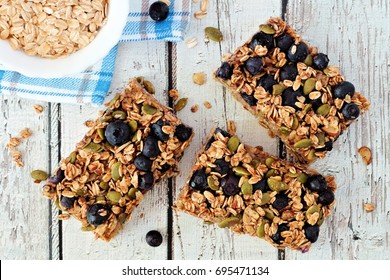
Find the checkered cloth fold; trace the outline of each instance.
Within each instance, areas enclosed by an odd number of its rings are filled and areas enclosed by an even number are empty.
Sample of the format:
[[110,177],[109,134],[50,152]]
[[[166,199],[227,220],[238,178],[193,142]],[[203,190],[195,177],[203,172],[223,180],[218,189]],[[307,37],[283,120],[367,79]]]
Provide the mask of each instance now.
[[[47,79],[39,78],[30,78],[13,71],[9,71],[0,64],[0,94],[15,94],[21,97],[50,102],[86,104],[92,104],[98,106],[102,104],[109,90],[114,71],[117,51],[116,45],[103,60],[81,73],[60,78]],[[125,27],[120,42],[126,42],[148,40],[161,40],[175,42],[182,41],[190,19],[191,0],[171,0],[170,11],[167,19],[160,22],[156,22],[151,19],[148,14],[149,6],[157,0],[124,0],[131,1],[131,10]]]

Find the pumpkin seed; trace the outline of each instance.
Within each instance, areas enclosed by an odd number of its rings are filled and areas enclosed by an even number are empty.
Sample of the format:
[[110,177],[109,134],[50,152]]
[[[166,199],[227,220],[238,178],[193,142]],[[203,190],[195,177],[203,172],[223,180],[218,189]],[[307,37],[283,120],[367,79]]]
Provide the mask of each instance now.
[[325,218],[321,209],[320,209],[319,213],[319,217],[317,223],[318,226],[321,226],[323,223],[325,219]]
[[304,108],[301,110],[305,113],[309,112],[312,107],[312,104],[305,104]]
[[155,88],[153,84],[149,81],[148,80],[144,80],[143,83],[145,90],[149,92],[151,94],[155,94]]
[[81,197],[84,196],[85,196],[85,194],[84,190],[80,189],[79,188],[76,192],[76,195]]
[[283,92],[285,88],[282,84],[277,84],[273,85],[272,91],[272,95],[281,95]]
[[110,107],[114,105],[119,98],[120,96],[120,94],[118,94],[109,102],[108,106]]
[[265,216],[266,218],[272,222],[275,216],[274,214],[270,209],[266,208],[265,210],[264,208]]
[[97,196],[96,199],[97,202],[105,202],[106,200],[107,199],[103,196]]
[[128,117],[127,116],[126,112],[125,112],[121,110],[117,110],[113,112],[112,115],[113,117],[117,119],[124,120]]
[[109,191],[107,194],[107,199],[111,201],[113,203],[118,203],[121,198],[122,197],[120,193],[115,191]]
[[293,117],[293,121],[291,129],[292,128],[294,130],[296,130],[298,128],[299,124],[298,118],[294,115]]
[[112,116],[103,116],[105,117],[101,117],[100,120],[101,123],[108,122],[112,119]]
[[307,95],[315,89],[316,79],[314,78],[310,78],[305,81],[303,91],[304,95]]
[[232,136],[229,140],[227,144],[228,149],[233,153],[236,151],[240,143],[238,137],[234,135],[235,136]]
[[324,69],[323,72],[327,75],[329,76],[330,72],[331,72],[329,68],[328,67]]
[[182,111],[180,110],[184,109],[188,102],[188,98],[181,98],[181,100],[180,98],[174,106],[174,110],[177,112]]
[[297,178],[300,174],[296,173],[292,173],[290,172],[286,175],[293,178]]
[[135,133],[137,131],[138,125],[137,121],[133,120],[130,120],[129,123],[130,128],[131,132],[131,133]]
[[310,139],[302,139],[300,140],[294,144],[294,148],[306,148],[311,146],[312,144],[312,140]]
[[306,215],[310,214],[319,213],[320,209],[318,205],[313,205],[307,209],[306,214]]
[[276,160],[273,158],[267,158],[265,161],[266,166],[269,168],[271,168],[271,164]]
[[268,203],[270,203],[268,202],[272,199],[271,198],[270,196],[271,192],[266,192],[262,194],[262,197],[260,205],[262,206]]
[[317,109],[316,113],[320,115],[325,116],[329,114],[330,110],[330,105],[328,104],[324,104],[322,105]]
[[218,225],[220,228],[224,228],[233,226],[238,223],[240,222],[241,218],[239,217],[231,216],[233,217],[229,217],[220,222]]
[[92,231],[96,228],[95,227],[91,225],[87,225],[89,226],[85,226],[81,228],[81,231],[85,232]]
[[276,32],[271,26],[263,24],[262,23],[259,27],[261,32],[262,31],[264,33],[272,35],[276,33]]
[[298,175],[297,178],[297,179],[300,183],[305,184],[307,182],[308,176],[306,174],[302,173]]
[[313,149],[311,149],[308,154],[307,157],[308,160],[311,161],[315,160],[317,157],[315,154],[315,150]]
[[124,224],[126,222],[128,215],[125,213],[121,213],[118,217],[118,221],[122,224]]
[[250,162],[250,166],[254,167],[252,168],[257,168],[260,163],[260,161],[255,159],[254,159]]
[[267,178],[271,177],[275,175],[275,170],[274,169],[270,169],[270,171],[269,169],[265,175],[266,179]]
[[103,128],[98,128],[97,131],[98,134],[101,139],[104,140],[105,138],[105,129]]
[[89,153],[100,152],[103,150],[103,146],[102,145],[97,143],[92,142],[90,143],[83,148],[84,151]]
[[284,126],[283,126],[279,128],[279,132],[284,135],[288,135],[290,133],[290,129]]
[[256,232],[258,237],[260,238],[264,238],[265,234],[265,229],[264,229],[266,224],[267,224],[269,223],[264,220],[262,220],[262,221],[258,227],[257,226],[257,230]]
[[221,42],[223,40],[223,36],[220,30],[216,28],[212,27],[206,27],[205,30],[205,36],[210,40],[217,42]]
[[142,76],[138,76],[140,77],[136,77],[137,82],[141,84],[141,86],[144,82],[144,77]]
[[110,187],[109,186],[108,182],[101,181],[99,185],[99,186],[102,190],[106,190]]
[[307,65],[310,66],[313,64],[313,57],[309,54],[305,59],[303,62]]
[[113,180],[115,181],[119,180],[121,176],[120,175],[120,171],[119,173],[122,163],[120,162],[116,162],[116,163],[112,165],[111,170],[111,175]]
[[317,133],[316,136],[317,137],[319,141],[319,145],[325,145],[325,134],[323,133]]
[[242,184],[241,189],[241,191],[243,195],[252,195],[253,189],[252,183],[251,185],[247,180]]
[[208,176],[207,179],[208,186],[213,190],[215,191],[219,189],[219,186],[218,186],[214,184],[215,180],[212,176]]
[[269,187],[272,191],[276,191],[278,192],[287,190],[287,185],[283,182],[272,178],[268,178],[267,181],[267,183]]
[[131,199],[136,199],[136,194],[138,191],[138,189],[137,189],[133,187],[134,188],[132,188],[128,191],[128,195],[130,198]]
[[76,151],[74,151],[69,155],[68,160],[69,162],[73,164],[75,163],[77,155]]
[[237,167],[233,167],[233,171],[234,171],[236,175],[241,177],[242,176],[246,176],[250,175],[250,174],[247,169],[244,169],[246,168],[239,166],[235,166]]
[[157,109],[154,107],[148,104],[144,104],[141,108],[141,110],[144,114],[153,115],[157,112]]
[[47,179],[48,178],[48,174],[44,171],[40,170],[33,170],[30,174],[30,175],[34,180],[43,181]]

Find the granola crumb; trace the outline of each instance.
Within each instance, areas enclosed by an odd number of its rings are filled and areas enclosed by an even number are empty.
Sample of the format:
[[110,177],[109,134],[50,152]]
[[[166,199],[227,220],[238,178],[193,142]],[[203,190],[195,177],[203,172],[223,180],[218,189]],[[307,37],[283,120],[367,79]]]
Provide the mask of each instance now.
[[18,147],[16,146],[20,145],[20,138],[16,137],[11,137],[8,142],[7,147],[9,148],[14,147]]
[[202,85],[206,83],[207,78],[205,73],[203,72],[197,72],[199,73],[194,73],[192,77],[193,82],[198,85]]
[[30,128],[27,128],[23,129],[23,130],[19,132],[19,134],[22,139],[26,139],[32,136],[32,134],[30,130],[28,129]]
[[365,146],[362,147],[358,149],[358,153],[360,154],[364,161],[366,165],[369,165],[372,161],[372,153],[370,149],[371,148],[369,148]]
[[179,96],[179,91],[176,89],[172,89],[170,90],[169,91],[169,98],[170,96],[173,100],[177,100]]
[[199,105],[197,104],[193,105],[191,108],[191,112],[194,113],[198,111],[199,107]]
[[197,46],[198,43],[196,38],[195,37],[191,37],[187,39],[186,38],[185,43],[189,49],[194,48],[196,46]]
[[375,209],[375,205],[372,203],[365,203],[364,206],[364,210],[369,213],[369,212],[373,212]]
[[90,120],[86,120],[88,121],[85,121],[84,125],[89,128],[93,127],[94,125],[94,121]]
[[33,107],[35,111],[35,112],[39,114],[43,112],[43,110],[44,110],[42,105],[36,104],[34,105],[33,106]]
[[204,105],[207,109],[211,109],[212,107],[211,103],[207,101],[206,101],[203,103]]
[[234,121],[230,120],[229,119],[227,129],[229,134],[233,134],[232,135],[236,133],[236,125]]

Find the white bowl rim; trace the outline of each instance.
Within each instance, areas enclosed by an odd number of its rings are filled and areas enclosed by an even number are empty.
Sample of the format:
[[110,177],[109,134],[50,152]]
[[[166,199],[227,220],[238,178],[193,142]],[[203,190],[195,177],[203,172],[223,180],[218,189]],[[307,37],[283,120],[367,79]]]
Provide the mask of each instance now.
[[0,40],[0,48],[1,52],[0,59],[0,63],[8,70],[15,71],[28,77],[37,78],[60,78],[82,72],[104,58],[109,52],[119,41],[127,21],[130,8],[130,0],[110,0],[108,8],[108,15],[106,24],[101,28],[92,42],[85,47],[66,57],[53,59],[27,55],[22,50],[16,51],[12,49],[8,41],[4,40]]

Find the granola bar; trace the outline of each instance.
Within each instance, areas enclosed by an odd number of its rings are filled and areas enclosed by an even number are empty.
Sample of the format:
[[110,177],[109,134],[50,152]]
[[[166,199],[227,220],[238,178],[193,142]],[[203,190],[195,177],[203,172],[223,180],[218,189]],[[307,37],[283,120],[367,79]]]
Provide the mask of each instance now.
[[353,84],[344,80],[338,67],[328,65],[329,61],[328,56],[307,43],[285,22],[278,18],[270,18],[265,24],[260,26],[260,31],[254,35],[231,55],[226,55],[227,59],[214,74],[215,78],[228,88],[245,109],[249,111],[257,117],[260,124],[269,129],[273,135],[279,136],[291,153],[302,163],[309,163],[318,158],[323,158],[333,147],[333,143],[354,120],[358,117],[361,112],[368,110],[369,102],[360,93],[356,92]]
[[308,251],[312,243],[316,242],[319,235],[319,228],[323,222],[330,214],[335,203],[334,194],[336,187],[333,176],[323,176],[312,170],[308,170],[304,166],[287,162],[265,153],[261,147],[252,147],[241,143],[238,137],[218,128],[217,128],[197,156],[195,164],[191,173],[174,206],[178,211],[182,211],[235,232],[263,238],[277,248],[288,248],[300,250],[304,252]]
[[129,220],[134,209],[142,200],[145,193],[153,188],[162,178],[175,176],[178,172],[177,165],[193,136],[193,129],[183,124],[169,108],[162,105],[135,80],[131,80],[128,86],[109,103],[106,110],[98,119],[94,121],[91,128],[69,156],[61,161],[59,167],[49,179],[43,190],[44,195],[55,202],[58,207],[80,221],[82,225],[82,230],[93,231],[96,237],[108,241],[116,235],[125,222]]

